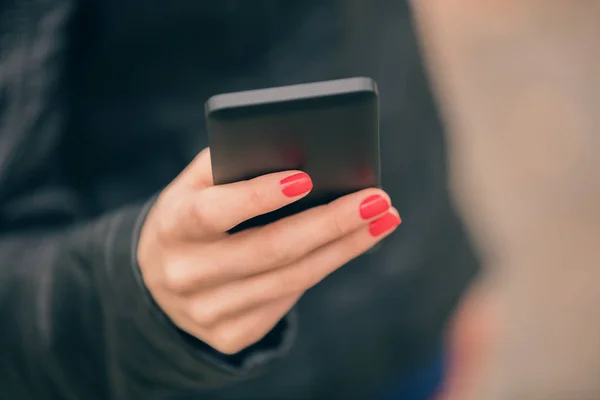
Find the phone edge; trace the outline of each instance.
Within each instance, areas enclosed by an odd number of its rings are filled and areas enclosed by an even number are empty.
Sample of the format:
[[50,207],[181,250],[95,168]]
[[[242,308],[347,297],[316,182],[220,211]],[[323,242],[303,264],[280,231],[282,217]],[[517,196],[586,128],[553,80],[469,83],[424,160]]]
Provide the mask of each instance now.
[[207,100],[205,106],[205,111],[207,116],[213,113],[223,110],[278,103],[323,98],[363,92],[373,93],[378,97],[378,88],[375,80],[367,77],[356,77],[334,80],[299,84],[261,89],[214,95]]

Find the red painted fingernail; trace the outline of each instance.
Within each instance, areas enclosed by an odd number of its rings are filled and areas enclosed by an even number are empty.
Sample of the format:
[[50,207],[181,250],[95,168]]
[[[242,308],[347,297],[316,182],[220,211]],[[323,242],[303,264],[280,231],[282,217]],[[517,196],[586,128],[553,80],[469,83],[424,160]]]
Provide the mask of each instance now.
[[287,197],[296,197],[307,193],[312,190],[313,184],[311,179],[308,174],[301,172],[287,177],[280,181],[282,193]]
[[389,209],[390,205],[387,199],[380,195],[372,195],[367,198],[361,202],[359,210],[361,218],[366,220],[377,216],[383,213]]
[[397,215],[392,213],[388,213],[383,216],[370,223],[369,231],[372,236],[377,237],[395,228],[401,224],[401,218]]

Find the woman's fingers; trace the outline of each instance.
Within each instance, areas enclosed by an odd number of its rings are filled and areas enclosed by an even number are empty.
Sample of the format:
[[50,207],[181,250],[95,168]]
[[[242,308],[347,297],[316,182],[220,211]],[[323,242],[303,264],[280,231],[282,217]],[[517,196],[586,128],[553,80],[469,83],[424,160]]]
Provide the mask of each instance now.
[[212,339],[212,342],[217,344],[216,349],[225,354],[234,354],[248,347],[264,338],[290,310],[300,298],[301,294],[295,294],[263,305],[255,309],[231,318],[211,329],[209,334]]
[[[369,189],[345,196],[325,206],[317,207],[266,226],[226,238],[217,247],[222,255],[219,262],[204,270],[199,278],[204,282],[211,282],[216,279],[229,281],[254,275],[292,263],[317,249],[351,234],[359,228],[368,226],[370,222],[387,212],[391,206],[388,194],[378,189]],[[348,255],[354,254],[353,249],[348,249]],[[377,229],[377,223],[373,229]]]
[[[287,266],[266,272],[266,273],[235,281],[204,293],[196,298],[198,309],[196,313],[197,319],[208,326],[218,324],[222,321],[253,308],[291,296],[300,294],[314,286],[330,274],[361,254],[365,252],[394,231],[401,221],[397,211],[392,208],[388,212],[357,230],[309,254],[300,260]],[[211,303],[211,307],[206,306]]]
[[179,205],[174,211],[172,222],[166,224],[178,238],[197,240],[218,236],[228,231],[241,223],[254,217],[274,211],[298,200],[305,196],[311,191],[313,186],[310,177],[305,173],[298,171],[289,171],[265,175],[254,179],[223,185],[207,187],[198,191],[187,191],[183,198],[176,201]]
[[177,326],[223,353],[235,353],[261,339],[287,312],[304,292],[333,271],[370,248],[400,223],[397,212],[391,208],[389,197],[380,189],[370,189],[343,197],[325,206],[314,208],[263,227],[251,229],[232,235],[225,234],[230,229],[254,217],[277,210],[306,196],[313,189],[309,175],[299,171],[276,173],[233,184],[213,186],[210,167],[210,153],[202,152],[176,180],[163,191],[147,216],[141,231],[136,256],[146,286],[159,306]]
[[220,320],[218,323],[208,324],[206,322],[204,309],[209,309],[214,305],[213,301],[191,303],[194,307],[188,307],[188,313],[179,318],[179,326],[185,331],[197,336],[216,350],[224,354],[235,354],[257,342],[270,332],[276,325],[290,310],[300,298],[301,294],[294,294],[260,306],[245,311]]
[[194,189],[201,189],[214,185],[211,162],[211,153],[209,148],[206,148],[199,153],[198,153],[194,159],[181,173],[173,182],[172,185],[183,186]]

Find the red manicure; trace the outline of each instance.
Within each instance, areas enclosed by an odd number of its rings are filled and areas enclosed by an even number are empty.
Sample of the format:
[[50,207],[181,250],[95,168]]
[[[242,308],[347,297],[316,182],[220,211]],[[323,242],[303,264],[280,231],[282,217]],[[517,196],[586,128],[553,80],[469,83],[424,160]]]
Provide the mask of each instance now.
[[369,230],[370,234],[375,237],[380,236],[389,231],[395,228],[401,224],[401,218],[395,214],[387,213],[385,215],[370,223]]
[[364,200],[360,205],[359,209],[361,218],[366,220],[377,216],[387,211],[391,207],[387,199],[380,195],[372,195]]
[[308,174],[301,172],[287,177],[280,181],[282,193],[287,197],[291,197],[289,198],[300,196],[307,193],[311,191],[313,187],[312,181]]

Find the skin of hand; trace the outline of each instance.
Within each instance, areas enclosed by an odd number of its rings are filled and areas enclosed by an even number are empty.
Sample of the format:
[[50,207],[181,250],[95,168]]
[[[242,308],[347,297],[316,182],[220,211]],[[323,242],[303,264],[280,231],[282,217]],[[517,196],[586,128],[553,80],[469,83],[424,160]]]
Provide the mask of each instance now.
[[[477,374],[471,374],[472,367],[465,367],[464,378],[450,378],[469,383],[449,397],[460,400],[594,400],[600,397],[600,315],[597,310],[600,294],[600,150],[600,45],[600,0],[416,0],[411,2],[429,70],[447,129],[451,186],[458,209],[480,251],[487,278],[496,281],[495,300],[502,304],[502,323],[495,323],[486,346],[479,346]],[[462,375],[459,361],[453,375]]]
[[141,233],[138,250],[138,259],[145,283],[157,303],[177,326],[224,354],[235,354],[263,338],[288,312],[308,289],[351,260],[365,252],[395,230],[401,221],[387,194],[379,189],[367,189],[261,227],[249,229],[235,234],[227,234],[230,229],[251,218],[281,208],[306,196],[313,189],[309,175],[299,171],[280,172],[237,183],[219,186],[213,184],[209,149],[202,152],[161,194],[148,216]]

